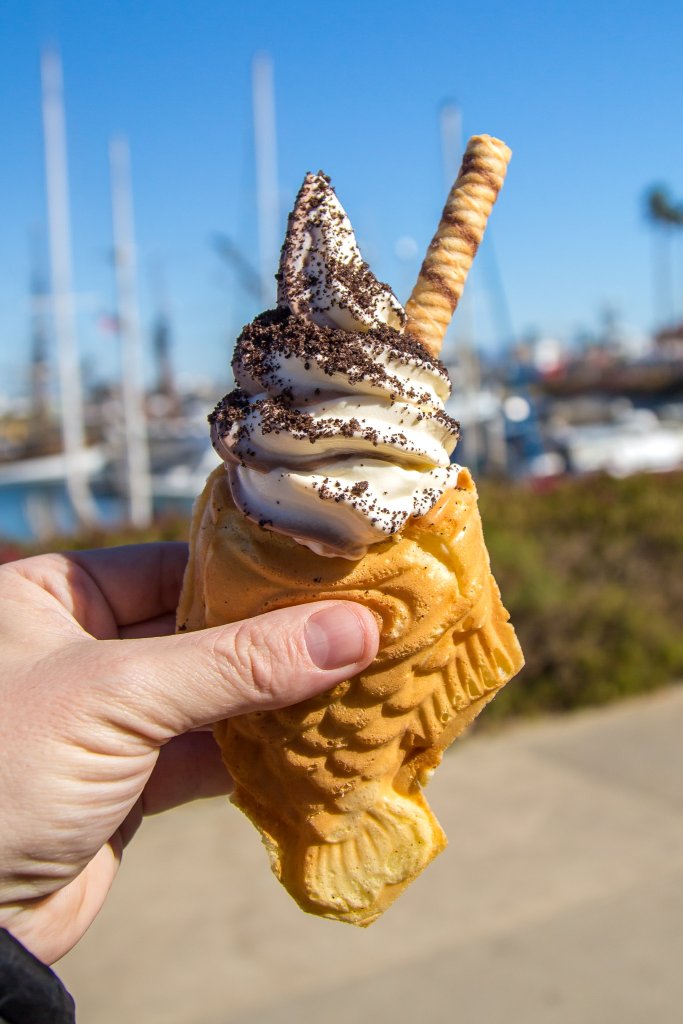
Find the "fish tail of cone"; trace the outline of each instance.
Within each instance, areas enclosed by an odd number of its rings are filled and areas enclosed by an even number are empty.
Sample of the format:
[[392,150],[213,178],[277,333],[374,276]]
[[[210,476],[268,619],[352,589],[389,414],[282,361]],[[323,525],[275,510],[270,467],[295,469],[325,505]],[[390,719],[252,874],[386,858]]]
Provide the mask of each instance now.
[[[319,812],[308,817],[288,813],[286,821],[268,799],[264,802],[238,783],[230,799],[251,821],[259,832],[274,874],[290,895],[305,912],[365,928],[381,916],[389,906],[447,845],[447,838],[419,789],[406,796],[387,786],[381,798],[377,799],[374,784],[361,784],[353,792],[353,808],[348,811]],[[220,723],[214,732],[227,764],[233,764],[235,738],[227,723]],[[286,788],[280,796],[286,805]],[[237,738],[242,756],[246,752]]]
[[484,234],[489,216],[504,181],[511,152],[505,143],[488,135],[479,135],[469,140],[458,176],[447,198],[438,228],[429,246],[416,283],[405,308],[407,319],[405,330],[420,341],[435,356],[439,355],[449,323],[460,300],[469,271]]
[[230,800],[250,819],[260,834],[273,872],[292,898],[305,912],[361,927],[369,927],[446,846],[448,840],[417,785],[411,782],[409,793],[396,791],[389,778],[368,782],[359,777],[348,779],[349,796],[344,800],[324,801],[329,810],[318,810],[307,800],[296,801],[297,773],[264,770],[269,754],[254,736],[243,735],[234,722],[217,723],[214,734],[236,785]]
[[363,927],[371,925],[398,896],[446,846],[446,837],[420,792],[408,796],[401,795],[390,789],[381,800],[359,813],[325,816],[336,821],[337,834],[322,841],[312,841],[310,836],[280,852],[278,858],[280,880],[303,909],[316,915]]

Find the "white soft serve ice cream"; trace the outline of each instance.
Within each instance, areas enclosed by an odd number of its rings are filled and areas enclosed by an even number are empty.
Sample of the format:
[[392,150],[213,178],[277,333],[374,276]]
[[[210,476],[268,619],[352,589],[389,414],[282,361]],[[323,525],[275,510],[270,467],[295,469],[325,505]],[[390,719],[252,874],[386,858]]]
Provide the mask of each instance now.
[[351,226],[325,175],[308,174],[289,220],[278,276],[278,308],[263,314],[241,332],[232,362],[238,388],[224,398],[211,417],[213,445],[226,463],[233,499],[244,514],[266,528],[284,533],[320,554],[357,559],[366,553],[368,546],[386,540],[399,531],[409,517],[424,515],[457,480],[459,468],[449,463],[458,435],[458,424],[443,411],[451,387],[444,367],[402,329],[406,314],[387,285],[378,282],[361,258]]

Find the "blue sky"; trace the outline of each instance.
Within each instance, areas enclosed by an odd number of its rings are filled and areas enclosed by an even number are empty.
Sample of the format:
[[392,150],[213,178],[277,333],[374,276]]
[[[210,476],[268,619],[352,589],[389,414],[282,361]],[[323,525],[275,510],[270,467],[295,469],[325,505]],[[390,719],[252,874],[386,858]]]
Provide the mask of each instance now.
[[[462,107],[465,135],[486,131],[505,139],[515,152],[506,185],[492,220],[493,245],[483,247],[474,284],[474,323],[483,344],[490,345],[504,319],[494,271],[498,268],[515,332],[535,329],[568,337],[581,327],[594,326],[605,302],[614,306],[626,323],[644,330],[653,320],[651,240],[641,212],[644,187],[661,180],[683,199],[683,78],[680,67],[683,6],[674,2],[463,3],[434,0],[429,4],[348,0],[344,4],[303,2],[238,4],[223,0],[1,0],[0,19],[0,391],[15,390],[22,381],[28,341],[29,232],[45,223],[39,68],[40,46],[57,42],[64,65],[76,287],[85,297],[79,325],[82,351],[97,374],[116,372],[116,344],[97,328],[98,313],[112,308],[111,237],[107,145],[111,134],[124,132],[130,141],[140,264],[140,294],[144,322],[153,314],[149,264],[161,258],[173,311],[175,360],[182,373],[223,381],[236,328],[257,311],[255,303],[243,296],[209,244],[213,232],[229,233],[256,262],[254,165],[251,121],[250,66],[255,51],[267,51],[274,61],[282,222],[306,169],[329,172],[373,268],[405,300],[444,199],[437,114],[442,101],[454,97]],[[413,259],[397,258],[395,242],[406,235],[416,239],[419,252]],[[683,301],[683,264],[677,294]]]

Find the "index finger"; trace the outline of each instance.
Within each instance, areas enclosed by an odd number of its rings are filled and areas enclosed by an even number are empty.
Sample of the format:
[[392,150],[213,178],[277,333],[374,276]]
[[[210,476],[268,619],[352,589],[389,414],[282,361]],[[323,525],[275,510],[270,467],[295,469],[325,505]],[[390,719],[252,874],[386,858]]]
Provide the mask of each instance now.
[[188,553],[187,544],[176,542],[160,542],[65,553],[66,557],[89,575],[105,598],[118,625],[126,626],[176,611]]

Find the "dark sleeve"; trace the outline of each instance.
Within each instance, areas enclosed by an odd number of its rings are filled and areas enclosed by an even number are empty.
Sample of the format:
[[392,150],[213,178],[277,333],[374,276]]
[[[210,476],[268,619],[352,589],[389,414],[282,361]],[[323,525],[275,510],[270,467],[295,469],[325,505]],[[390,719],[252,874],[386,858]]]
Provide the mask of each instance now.
[[75,1008],[73,1000],[55,973],[27,950],[6,929],[0,929],[0,1024],[75,1024]]

